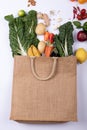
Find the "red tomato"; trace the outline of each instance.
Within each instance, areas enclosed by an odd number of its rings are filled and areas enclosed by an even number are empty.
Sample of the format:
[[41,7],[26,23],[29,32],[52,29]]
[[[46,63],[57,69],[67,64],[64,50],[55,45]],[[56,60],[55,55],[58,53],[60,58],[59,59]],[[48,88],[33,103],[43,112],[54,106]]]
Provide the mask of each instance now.
[[86,9],[82,9],[81,11],[81,15],[86,15]]
[[82,16],[79,14],[77,14],[77,18],[78,20],[82,20]]
[[82,14],[82,19],[86,19],[87,18],[87,14],[83,15]]

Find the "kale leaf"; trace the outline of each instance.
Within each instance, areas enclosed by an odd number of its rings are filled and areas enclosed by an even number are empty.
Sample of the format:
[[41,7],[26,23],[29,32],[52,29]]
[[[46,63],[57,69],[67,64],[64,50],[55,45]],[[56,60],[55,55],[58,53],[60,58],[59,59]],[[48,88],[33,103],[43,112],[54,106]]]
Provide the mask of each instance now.
[[29,14],[27,14],[23,17],[16,17],[15,19],[13,15],[11,15],[5,16],[5,18],[9,23],[9,35],[10,45],[12,50],[12,54],[13,56],[16,55],[27,55],[27,51],[31,44],[35,45],[36,47],[38,44],[39,40],[37,38],[37,34],[36,36],[35,30],[37,23],[37,12],[33,10],[32,10],[27,13]]
[[68,56],[73,54],[73,51],[72,46],[74,42],[73,37],[73,26],[71,22],[68,22],[64,24],[59,27],[59,35],[56,34],[54,39],[56,47],[58,51],[58,54],[61,56]]

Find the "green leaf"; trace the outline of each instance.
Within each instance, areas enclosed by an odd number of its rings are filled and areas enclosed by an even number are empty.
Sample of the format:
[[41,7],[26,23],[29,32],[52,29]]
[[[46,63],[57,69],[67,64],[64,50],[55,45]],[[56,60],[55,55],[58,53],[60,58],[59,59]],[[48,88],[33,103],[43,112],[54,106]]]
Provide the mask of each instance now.
[[[20,25],[17,23],[17,19],[14,20],[14,21],[9,23],[9,40],[10,40],[10,46],[12,50],[12,55],[14,56],[14,55],[26,55],[26,52],[25,49],[24,50],[23,43],[24,43],[22,40],[23,40],[23,38],[21,39],[20,35],[22,35],[23,36],[23,34],[22,34],[23,32],[21,32],[21,30],[19,29],[22,24],[21,23]],[[18,25],[19,25],[19,26]]]
[[64,53],[62,45],[59,39],[59,36],[56,34],[54,38],[55,44],[55,46],[58,52],[58,54],[60,57],[65,56]]
[[83,25],[83,29],[87,34],[87,23],[86,21]]
[[10,22],[14,20],[14,19],[13,15],[8,15],[4,17],[5,19],[6,20]]
[[68,22],[64,24],[59,27],[59,35],[55,35],[55,39],[54,39],[56,46],[56,47],[58,51],[60,56],[66,56],[74,54],[73,53],[73,51],[72,46],[74,42],[73,37],[73,32],[72,34],[73,30],[73,26],[71,22]]
[[36,48],[39,42],[39,39],[38,41],[37,36],[35,32],[35,29],[37,25],[37,12],[33,10],[32,10],[30,11],[29,11],[27,16],[26,17],[25,16],[23,20],[25,25],[24,30],[24,36],[26,40],[26,43],[27,49],[33,44],[34,46],[35,44]]
[[78,29],[82,28],[81,23],[78,21],[74,21],[73,23]]
[[28,49],[32,44],[36,46],[38,45],[39,41],[35,32],[35,29],[37,25],[37,12],[33,10],[32,10],[27,13],[29,14],[27,14],[23,17],[18,17],[14,18],[13,15],[11,15],[5,16],[5,18],[9,23],[9,32],[10,46],[12,50],[12,54],[13,56],[16,55],[27,55],[27,51]]
[[67,44],[68,55],[72,55],[73,53],[73,51],[72,46],[74,42],[73,35],[73,26],[71,22],[67,22],[66,25],[66,36],[67,40],[66,38]]

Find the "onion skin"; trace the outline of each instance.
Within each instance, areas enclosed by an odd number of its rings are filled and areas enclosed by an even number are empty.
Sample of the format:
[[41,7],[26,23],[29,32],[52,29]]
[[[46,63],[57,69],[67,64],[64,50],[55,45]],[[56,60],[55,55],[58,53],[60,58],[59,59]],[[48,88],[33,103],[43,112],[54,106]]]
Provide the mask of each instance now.
[[87,40],[87,33],[86,33],[83,31],[79,31],[77,34],[77,40],[82,42]]

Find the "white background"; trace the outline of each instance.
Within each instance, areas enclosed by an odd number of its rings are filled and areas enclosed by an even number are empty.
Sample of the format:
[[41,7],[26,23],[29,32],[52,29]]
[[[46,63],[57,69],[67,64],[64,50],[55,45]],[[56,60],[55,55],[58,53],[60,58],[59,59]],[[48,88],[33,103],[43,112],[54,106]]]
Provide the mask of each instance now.
[[[9,31],[8,27],[8,23],[4,20],[4,16],[10,14],[14,14],[14,16],[18,16],[17,15],[18,10],[23,9],[27,12],[30,9],[36,9],[36,10],[45,12],[51,10],[61,10],[61,17],[63,18],[63,22],[65,22],[69,20],[70,19],[72,20],[73,15],[72,14],[72,7],[77,5],[77,2],[73,3],[68,0],[60,0],[62,1],[56,0],[37,0],[37,6],[35,7],[27,7],[27,0],[0,0],[0,130],[31,130],[29,129],[36,130],[49,130],[47,129],[54,130],[77,130],[87,130],[87,62],[80,64],[77,65],[77,83],[78,109],[78,122],[71,122],[65,123],[59,124],[61,123],[53,124],[24,124],[13,121],[12,121],[8,118],[10,117],[11,103],[11,99],[12,85],[13,67],[14,60],[12,56],[11,51],[9,44],[9,40],[8,35]],[[86,50],[87,48],[87,42],[83,43],[78,43],[75,38],[74,50],[75,49],[79,47],[84,47]],[[79,5],[82,9],[83,7],[87,8],[87,3],[83,5]]]

